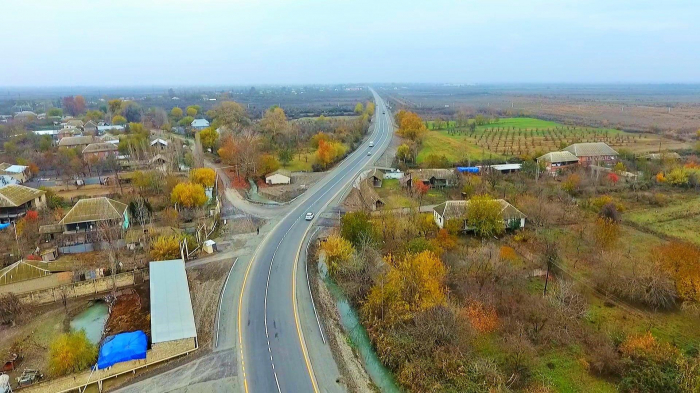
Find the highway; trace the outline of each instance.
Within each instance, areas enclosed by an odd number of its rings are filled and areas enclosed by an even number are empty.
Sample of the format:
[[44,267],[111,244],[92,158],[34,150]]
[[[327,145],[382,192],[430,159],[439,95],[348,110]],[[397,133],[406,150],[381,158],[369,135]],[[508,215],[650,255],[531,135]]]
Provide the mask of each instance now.
[[[308,292],[303,263],[299,258],[304,240],[321,212],[337,201],[357,175],[376,160],[390,143],[392,130],[390,114],[380,97],[373,90],[376,106],[373,132],[361,146],[307,192],[276,225],[262,241],[245,270],[238,300],[238,310],[237,323],[240,376],[244,392],[316,392],[337,389],[329,386],[320,386],[313,367],[318,369],[326,362],[334,362],[328,350],[321,354],[310,354],[306,340],[320,340],[318,329],[302,329],[313,324],[303,322],[314,314],[301,313],[299,304],[298,293],[303,290]],[[314,221],[306,221],[304,217],[307,212],[315,213]],[[369,141],[374,141],[375,147],[369,147]]]

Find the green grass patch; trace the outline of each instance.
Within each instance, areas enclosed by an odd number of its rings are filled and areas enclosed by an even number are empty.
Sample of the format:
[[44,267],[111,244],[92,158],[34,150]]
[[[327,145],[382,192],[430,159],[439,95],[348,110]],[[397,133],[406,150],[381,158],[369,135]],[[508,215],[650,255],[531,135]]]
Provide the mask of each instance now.
[[646,227],[654,231],[700,245],[700,197],[675,202],[664,207],[635,209],[625,214],[625,218],[635,223]]
[[616,387],[611,383],[596,377],[590,374],[582,360],[584,356],[578,348],[575,346],[552,351],[538,357],[534,371],[540,379],[560,392],[617,392]]

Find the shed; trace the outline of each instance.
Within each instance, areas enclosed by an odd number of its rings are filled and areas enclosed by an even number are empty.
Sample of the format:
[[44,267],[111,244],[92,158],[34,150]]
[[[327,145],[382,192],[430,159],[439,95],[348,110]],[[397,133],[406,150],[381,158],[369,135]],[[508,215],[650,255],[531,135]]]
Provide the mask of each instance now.
[[205,240],[203,244],[203,249],[206,253],[211,254],[217,251],[217,249],[216,242],[212,240]]
[[266,183],[270,185],[285,184],[291,184],[291,172],[283,169],[278,170],[273,172],[269,174],[265,177]]
[[151,340],[153,347],[175,341],[192,341],[193,349],[197,347],[197,334],[184,261],[180,259],[164,261],[153,261],[149,263],[150,277]]

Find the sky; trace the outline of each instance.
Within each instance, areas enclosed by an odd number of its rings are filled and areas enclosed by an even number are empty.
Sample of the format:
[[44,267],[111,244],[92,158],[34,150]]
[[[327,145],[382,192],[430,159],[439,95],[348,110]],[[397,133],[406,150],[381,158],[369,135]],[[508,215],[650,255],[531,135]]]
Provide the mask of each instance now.
[[700,83],[700,1],[594,0],[370,0],[339,1],[327,0],[21,0],[0,4],[0,87],[79,86],[155,86],[368,83]]

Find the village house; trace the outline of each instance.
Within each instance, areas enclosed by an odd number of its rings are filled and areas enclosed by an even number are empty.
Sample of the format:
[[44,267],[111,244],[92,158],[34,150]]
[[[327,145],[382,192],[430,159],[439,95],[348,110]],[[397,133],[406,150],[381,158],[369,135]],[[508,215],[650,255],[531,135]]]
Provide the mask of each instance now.
[[97,138],[90,136],[68,136],[60,139],[58,145],[59,148],[76,148],[83,149],[89,145],[89,144],[98,142]]
[[97,130],[97,135],[102,135],[108,132],[114,131],[117,132],[123,132],[126,128],[122,125],[98,125]]
[[101,142],[99,143],[92,143],[86,146],[82,151],[83,159],[88,162],[95,160],[100,160],[105,158],[110,155],[116,156],[118,153],[118,146],[113,143],[107,142]]
[[579,159],[572,153],[568,151],[557,151],[548,153],[536,159],[538,165],[544,165],[548,173],[555,174],[565,169],[577,166],[579,163]]
[[8,164],[9,163],[0,163],[0,175],[8,176],[14,179],[19,183],[23,183],[31,179],[32,174],[28,166]]
[[270,185],[289,184],[291,183],[291,172],[283,169],[279,169],[269,174],[265,178],[266,184]]
[[41,209],[46,205],[45,191],[35,189],[21,185],[11,184],[0,188],[0,222],[4,223],[11,222],[26,215],[27,211]]
[[98,125],[94,122],[91,120],[87,122],[86,122],[83,127],[83,132],[88,134],[91,135],[98,135]]
[[151,148],[155,149],[162,150],[166,149],[168,146],[168,141],[165,140],[160,138],[158,138],[150,142],[150,144]]
[[120,227],[126,230],[129,226],[129,215],[127,205],[123,203],[104,197],[80,199],[63,218],[59,223],[63,228],[64,232],[86,231],[96,229],[101,225],[106,225],[110,227]]
[[374,188],[375,187],[381,188],[382,186],[383,181],[384,177],[384,172],[376,168],[370,171],[368,178],[371,182]]
[[76,119],[70,119],[63,123],[63,128],[69,129],[70,128],[77,128],[82,130],[84,126],[84,124],[82,120]]
[[359,210],[363,210],[375,211],[385,205],[385,204],[374,188],[371,179],[367,178],[367,179],[360,181],[359,184],[353,186],[351,190],[343,204],[345,208],[352,211]]
[[[454,200],[444,202],[436,206],[433,210],[434,221],[439,228],[444,228],[448,221],[453,220],[463,220],[462,230],[469,231],[470,229],[465,218],[466,217],[470,202],[469,200]],[[496,202],[500,204],[501,208],[500,214],[501,214],[505,228],[521,228],[525,226],[525,222],[526,216],[516,208],[506,201],[502,199],[497,199]]]
[[195,119],[191,124],[192,129],[198,131],[208,128],[211,124],[205,119]]
[[420,181],[433,188],[439,188],[452,187],[456,185],[458,179],[453,169],[420,169],[412,171],[406,173],[400,181],[401,185],[408,188],[412,188],[414,181]]
[[642,158],[651,161],[664,161],[662,160],[676,161],[681,159],[681,156],[676,152],[663,152],[661,153],[652,153],[642,156]]
[[617,160],[618,152],[613,149],[604,142],[590,142],[588,143],[579,143],[573,144],[565,148],[564,150],[569,152],[578,158],[580,164],[587,166],[591,164],[597,165],[608,164],[614,164]]

